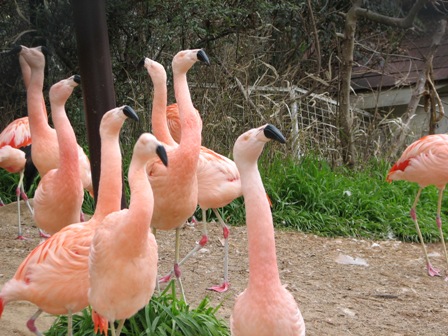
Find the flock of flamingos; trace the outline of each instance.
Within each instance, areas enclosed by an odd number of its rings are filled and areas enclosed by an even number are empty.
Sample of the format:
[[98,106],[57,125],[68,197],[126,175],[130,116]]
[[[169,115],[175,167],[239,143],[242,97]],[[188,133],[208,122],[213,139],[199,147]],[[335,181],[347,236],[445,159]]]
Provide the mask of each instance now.
[[[222,227],[225,240],[224,282],[209,289],[221,292],[228,290],[228,228],[217,210],[243,195],[245,201],[249,259],[249,275],[247,288],[236,298],[230,322],[231,335],[283,336],[305,335],[305,323],[296,301],[281,283],[278,270],[271,209],[258,168],[257,161],[266,143],[271,140],[285,143],[285,138],[275,126],[268,124],[249,130],[238,137],[233,148],[233,161],[201,145],[202,119],[192,103],[186,74],[197,61],[210,64],[208,57],[202,49],[184,50],[175,55],[172,62],[174,88],[176,103],[167,107],[167,77],[164,66],[145,57],[143,63],[153,83],[154,91],[151,120],[153,134],[144,133],[136,140],[128,173],[130,200],[128,209],[121,209],[122,175],[122,161],[119,139],[121,127],[127,119],[138,120],[138,114],[129,106],[121,106],[104,113],[99,129],[101,140],[101,169],[96,208],[91,218],[85,221],[81,209],[85,190],[93,194],[89,160],[78,143],[65,110],[65,103],[82,79],[77,75],[61,80],[48,91],[54,129],[49,125],[43,92],[45,57],[42,47],[29,48],[21,45],[17,50],[27,95],[28,117],[17,119],[0,134],[0,166],[12,173],[21,173],[16,195],[26,201],[40,234],[47,239],[31,251],[18,268],[13,278],[4,285],[0,293],[0,316],[8,302],[23,300],[36,304],[38,310],[27,322],[28,329],[36,335],[41,335],[34,322],[42,312],[58,315],[68,314],[68,335],[72,335],[72,315],[91,305],[94,328],[107,335],[109,324],[112,335],[119,335],[124,322],[149,302],[159,281],[167,281],[174,275],[184,298],[180,266],[207,242],[206,210],[213,209]],[[415,223],[426,259],[428,273],[432,276],[441,274],[430,263],[417,221],[416,206],[423,188],[433,183],[440,190],[437,212],[437,223],[448,263],[440,216],[443,191],[447,181],[448,135],[430,135],[410,145],[386,176],[388,181],[400,179],[418,183],[420,187],[411,210],[411,216]],[[176,230],[174,264],[171,273],[158,278],[156,230]],[[179,258],[179,230],[194,213],[198,205],[202,210],[203,237],[183,259]],[[22,148],[29,148],[32,137],[31,157],[41,179],[34,195],[33,207],[28,202],[23,185],[24,173],[30,161]],[[19,209],[18,239],[23,239]]]

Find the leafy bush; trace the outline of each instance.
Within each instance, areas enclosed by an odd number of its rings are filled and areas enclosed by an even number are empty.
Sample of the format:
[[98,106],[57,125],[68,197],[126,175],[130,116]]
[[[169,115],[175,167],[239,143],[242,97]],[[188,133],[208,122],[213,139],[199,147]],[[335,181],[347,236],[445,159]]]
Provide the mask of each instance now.
[[[204,298],[195,309],[191,309],[190,306],[183,301],[176,298],[174,280],[172,280],[165,290],[159,295],[153,296],[148,305],[143,308],[136,314],[125,322],[121,335],[138,336],[160,336],[164,335],[179,336],[225,336],[230,335],[229,330],[225,322],[217,317],[216,314],[220,306],[214,307],[210,307],[208,297]],[[94,335],[94,328],[91,316],[91,309],[87,308],[80,313],[73,316],[73,336],[81,336]],[[67,316],[60,316],[45,334],[47,336],[65,336],[67,332]]]

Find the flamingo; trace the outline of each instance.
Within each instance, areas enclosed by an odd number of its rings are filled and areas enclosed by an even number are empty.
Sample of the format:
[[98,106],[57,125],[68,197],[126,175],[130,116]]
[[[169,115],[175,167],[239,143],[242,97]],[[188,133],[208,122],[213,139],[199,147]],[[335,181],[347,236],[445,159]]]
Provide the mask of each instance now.
[[[20,198],[22,198],[25,202],[32,215],[34,214],[33,209],[30,203],[27,195],[25,191],[32,182],[37,174],[37,171],[31,159],[31,138],[29,134],[29,128],[27,122],[28,118],[24,117],[16,119],[5,128],[0,135],[0,167],[11,173],[19,173],[20,177],[16,190],[18,214],[18,235],[16,239],[23,240],[27,239],[22,235],[21,222]],[[40,237],[48,238],[48,235],[39,229]]]
[[[164,165],[168,164],[165,148],[152,134],[144,133],[139,138],[135,145],[128,175],[131,196],[129,210],[125,209],[108,215],[96,230],[91,244],[89,262],[90,289],[88,295],[90,305],[96,313],[110,322],[112,335],[119,335],[125,320],[135,314],[148,303],[152,296],[156,287],[158,254],[155,238],[150,229],[154,200],[152,189],[146,174],[146,165],[149,160],[158,156]],[[114,320],[121,320],[115,333]],[[95,318],[96,328],[101,327]]]
[[155,236],[157,229],[164,230],[176,230],[174,272],[179,284],[182,296],[185,301],[185,294],[181,280],[181,274],[179,266],[179,247],[180,229],[188,219],[193,215],[197,205],[197,193],[198,193],[196,172],[201,143],[202,121],[195,116],[195,109],[192,103],[187,81],[187,72],[198,60],[209,64],[209,59],[203,50],[197,49],[180,51],[174,57],[172,63],[174,81],[175,97],[179,105],[183,135],[182,139],[177,147],[167,151],[171,166],[166,169],[160,161],[150,162],[147,167],[148,174],[154,195],[154,211],[151,226]]
[[[18,185],[16,190],[18,213],[18,235],[16,239],[23,240],[27,239],[22,235],[21,222],[20,197],[22,197],[27,205],[32,215],[34,214],[33,209],[30,204],[27,196],[25,192],[24,181],[24,177],[27,176],[27,179],[34,178],[36,171],[30,159],[30,156],[26,154],[26,150],[29,154],[29,146],[18,149],[9,145],[0,146],[0,167],[6,170],[10,173],[19,173],[20,176]],[[39,229],[41,237],[49,238],[43,231]],[[3,205],[3,203],[0,199],[1,205]]]
[[43,311],[52,314],[68,314],[68,334],[72,336],[72,314],[81,310],[88,305],[88,290],[89,286],[88,267],[89,249],[95,230],[106,216],[111,213],[120,210],[121,204],[122,181],[121,174],[121,155],[119,143],[119,133],[122,126],[127,117],[138,120],[136,113],[133,109],[125,105],[111,110],[105,113],[100,124],[101,148],[101,170],[97,204],[94,214],[88,221],[69,225],[63,228],[33,250],[25,259],[18,268],[13,278],[4,285],[0,292],[0,318],[5,306],[10,302],[24,300],[35,304],[38,308],[37,312],[27,321],[27,328],[36,335],[41,335],[35,325],[35,321]]
[[[33,140],[32,153],[33,161],[39,172],[42,179],[48,171],[59,166],[59,152],[56,131],[48,123],[48,118],[43,105],[43,85],[44,79],[45,57],[43,53],[43,47],[28,48],[24,46],[18,46],[19,61],[22,57],[31,70],[31,75],[27,91],[27,102],[28,114],[31,136]],[[77,144],[79,159],[79,167],[84,189],[85,189],[93,196],[93,187],[91,179],[90,164],[89,159],[81,147]]]
[[[241,195],[241,186],[239,177],[239,173],[233,161],[201,145],[197,170],[198,186],[198,204],[202,210],[203,226],[203,235],[201,239],[196,245],[179,263],[180,266],[208,242],[206,213],[207,209],[212,208],[220,223],[223,229],[223,234],[225,241],[224,274],[224,280],[222,284],[217,286],[213,286],[208,289],[223,293],[229,289],[228,272],[228,239],[229,231],[228,227],[224,222],[217,209],[228,204]],[[154,84],[154,94],[152,118],[153,131],[156,137],[171,147],[175,146],[180,142],[181,136],[181,127],[177,103],[166,106],[166,98],[167,94],[166,85],[166,73],[164,67],[159,63],[148,58],[144,58],[144,65]],[[168,282],[174,272],[172,271],[160,279],[161,282]],[[199,112],[195,110],[197,118],[200,119]]]
[[54,126],[57,134],[58,147],[59,151],[59,167],[47,172],[40,182],[34,196],[34,218],[36,225],[50,234],[54,234],[62,228],[68,225],[79,221],[84,195],[83,187],[80,175],[78,160],[78,151],[75,133],[66,114],[64,106],[74,89],[80,82],[80,75],[74,75],[67,79],[62,80],[52,86],[49,93]]
[[[208,242],[206,213],[208,209],[212,209],[220,224],[223,230],[224,244],[224,282],[220,285],[212,286],[207,289],[219,292],[223,292],[227,291],[230,285],[228,278],[228,238],[230,231],[219,212],[218,209],[230,204],[234,200],[242,195],[240,178],[238,170],[234,162],[228,158],[206,147],[201,146],[197,171],[198,185],[198,203],[202,212],[203,236],[195,248],[179,263],[182,264]],[[181,128],[177,104],[171,104],[166,109],[166,118],[169,131],[174,141],[179,142],[181,138]],[[168,281],[172,274],[169,274],[161,280]],[[198,119],[200,117],[198,112]]]
[[291,293],[281,284],[278,271],[272,214],[257,164],[258,159],[266,143],[271,139],[285,144],[285,138],[275,126],[267,124],[258,128],[252,129],[243,134],[236,140],[233,151],[234,155],[234,160],[240,172],[243,195],[245,204],[249,259],[249,278],[247,287],[236,299],[230,320],[231,335],[236,336],[292,336],[305,335],[305,325],[299,308]]
[[413,203],[410,211],[410,215],[415,225],[419,237],[426,262],[427,271],[430,276],[440,276],[440,271],[433,267],[429,259],[424,241],[419,226],[417,218],[416,207],[423,189],[430,185],[435,185],[439,191],[437,209],[436,222],[440,235],[445,257],[448,264],[448,256],[442,229],[441,209],[443,194],[445,187],[448,182],[448,172],[446,168],[448,164],[448,135],[444,134],[434,134],[425,136],[414,142],[406,148],[400,157],[387,174],[386,181],[391,182],[395,180],[404,180],[417,183],[419,185],[419,189]]

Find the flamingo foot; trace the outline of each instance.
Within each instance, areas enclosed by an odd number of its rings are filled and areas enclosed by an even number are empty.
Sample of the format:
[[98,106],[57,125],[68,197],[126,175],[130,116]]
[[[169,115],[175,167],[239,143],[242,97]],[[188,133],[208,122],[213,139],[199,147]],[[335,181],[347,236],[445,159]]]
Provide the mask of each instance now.
[[208,290],[217,292],[221,293],[225,292],[229,289],[230,285],[230,283],[226,281],[220,285],[212,286],[206,289]]
[[39,235],[42,239],[43,238],[47,239],[51,237],[52,236],[48,234],[41,230],[39,230]]
[[35,319],[29,319],[26,324],[28,329],[33,333],[36,335],[38,335],[42,336],[42,334],[40,333],[35,325]]
[[166,276],[164,276],[159,279],[159,283],[165,283],[169,282],[172,276],[172,273],[167,274]]
[[428,273],[431,277],[436,276],[441,276],[440,271],[432,266],[429,262],[427,265],[427,271]]
[[16,239],[17,240],[28,240],[28,238],[27,238],[22,235],[18,235]]
[[103,317],[94,311],[92,309],[92,320],[94,324],[94,331],[96,335],[98,332],[98,330],[100,334],[107,335],[108,329],[108,321]]

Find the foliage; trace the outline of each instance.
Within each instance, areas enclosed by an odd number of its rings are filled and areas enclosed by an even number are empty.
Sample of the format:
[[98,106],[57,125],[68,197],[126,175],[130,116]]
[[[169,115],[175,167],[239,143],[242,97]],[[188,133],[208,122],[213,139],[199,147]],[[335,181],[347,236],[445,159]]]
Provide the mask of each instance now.
[[[278,228],[292,229],[324,236],[340,236],[363,237],[373,239],[387,239],[394,238],[404,241],[419,241],[413,222],[408,214],[418,189],[418,185],[402,181],[396,181],[389,184],[385,180],[390,164],[380,161],[372,160],[361,170],[354,171],[343,167],[331,168],[327,162],[312,156],[306,156],[297,161],[290,158],[277,157],[263,169],[265,185],[273,203],[274,222]],[[427,187],[422,193],[417,209],[420,225],[425,241],[440,241],[435,219],[438,192],[435,187]],[[442,218],[448,214],[442,209]],[[448,233],[445,225],[445,234]]]
[[[192,309],[182,300],[176,299],[175,286],[173,279],[163,292],[159,295],[155,295],[148,304],[132,317],[126,321],[122,330],[121,335],[140,336],[146,335],[151,336],[161,335],[184,336],[194,336],[198,335],[205,336],[226,336],[230,334],[227,326],[224,321],[215,316],[220,306],[215,307],[211,307],[207,297],[202,300],[196,308]],[[91,308],[86,308],[80,314],[74,315],[73,330],[75,336],[94,335],[93,328],[93,323],[91,317]],[[66,335],[67,331],[67,316],[60,316],[45,334],[47,336],[59,336]]]

